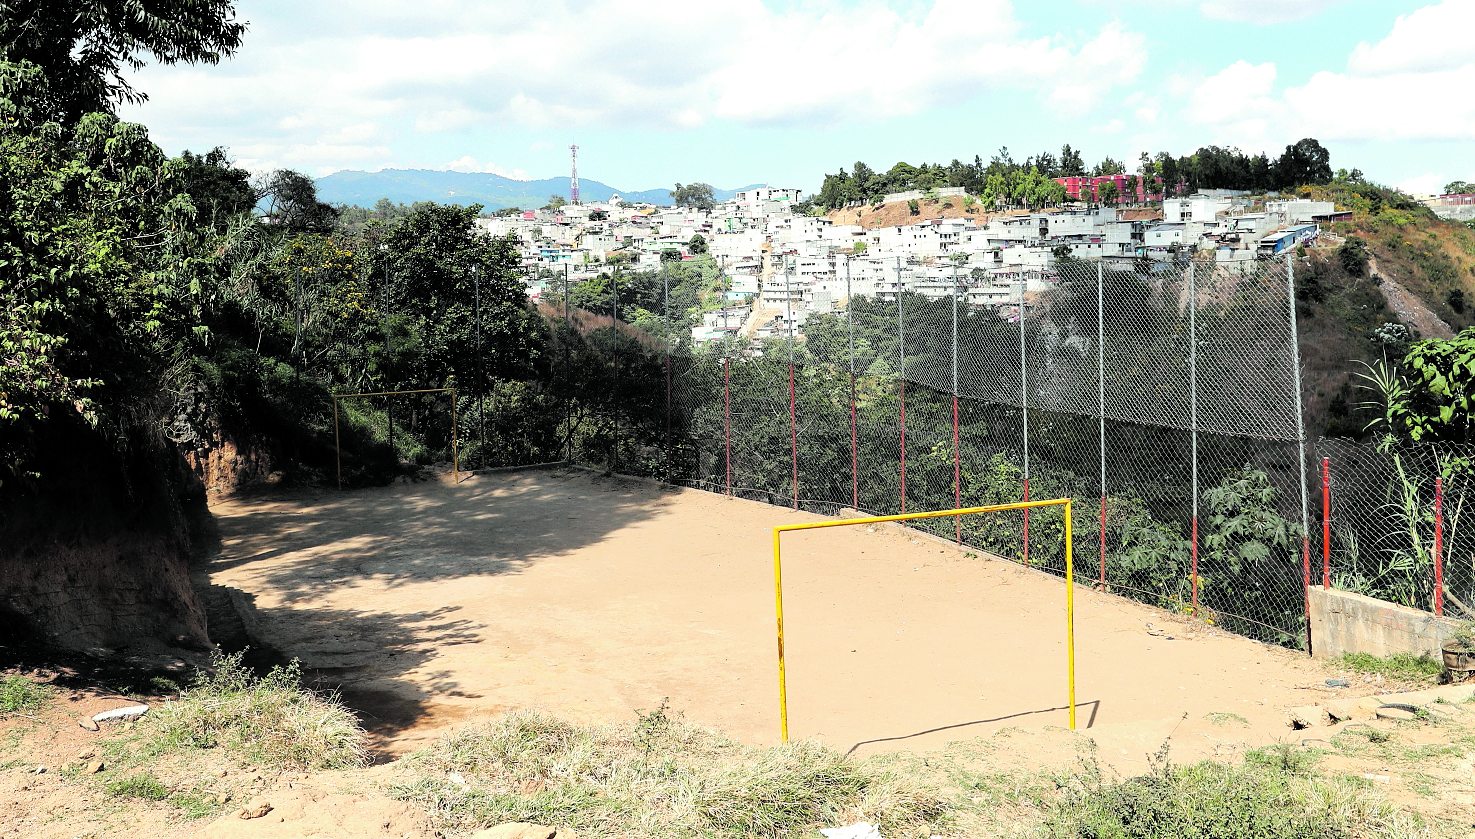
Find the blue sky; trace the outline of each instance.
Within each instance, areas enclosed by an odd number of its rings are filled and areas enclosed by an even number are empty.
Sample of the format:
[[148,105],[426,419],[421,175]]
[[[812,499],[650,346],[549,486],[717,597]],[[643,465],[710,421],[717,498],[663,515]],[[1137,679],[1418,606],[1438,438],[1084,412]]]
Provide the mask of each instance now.
[[1210,143],[1274,153],[1304,136],[1315,136],[1332,150],[1334,166],[1359,167],[1373,179],[1422,193],[1475,173],[1475,0],[1059,0],[1049,3],[1000,0],[731,0],[718,4],[649,0],[546,0],[542,2],[241,0],[236,7],[250,28],[239,54],[215,67],[145,67],[133,80],[152,100],[123,114],[147,125],[168,152],[224,145],[249,169],[291,167],[319,176],[343,169],[444,168],[538,178],[567,174],[569,143],[580,144],[580,174],[630,191],[700,180],[725,188],[757,182],[816,189],[824,174],[862,159],[874,166],[988,156],[1007,145],[1016,158],[1071,142],[1092,163],[1107,155],[1133,164],[1141,151],[1185,153]]

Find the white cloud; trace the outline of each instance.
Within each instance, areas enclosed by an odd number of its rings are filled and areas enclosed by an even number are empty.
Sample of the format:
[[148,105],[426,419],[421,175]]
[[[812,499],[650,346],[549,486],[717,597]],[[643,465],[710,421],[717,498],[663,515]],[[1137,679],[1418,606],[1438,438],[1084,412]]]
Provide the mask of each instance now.
[[1429,173],[1410,178],[1397,184],[1398,188],[1412,195],[1431,194],[1438,194],[1442,193],[1444,185],[1448,182],[1442,173]]
[[1440,4],[1426,7],[1398,18],[1388,36],[1376,44],[1360,43],[1354,50],[1348,62],[1349,73],[1359,76],[1381,76],[1405,73],[1425,73],[1455,70],[1475,62],[1475,41],[1468,37],[1475,28],[1475,3],[1468,0],[1446,0]]
[[[1387,140],[1475,140],[1475,97],[1464,93],[1475,88],[1475,47],[1463,35],[1475,21],[1475,4],[1467,0],[1448,0],[1397,19],[1388,36],[1374,44],[1361,43],[1350,53],[1347,72],[1319,71],[1303,84],[1275,91],[1276,67],[1272,62],[1253,66],[1242,60],[1195,84],[1186,98],[1184,115],[1191,123],[1216,129],[1219,141],[1263,148],[1309,136],[1336,141]],[[1456,34],[1441,40],[1444,32]]]
[[1347,0],[1299,0],[1295,2],[1288,0],[1205,0],[1199,7],[1202,14],[1211,19],[1234,22],[1245,22],[1257,25],[1267,25],[1303,20],[1342,3]]
[[876,1],[811,0],[772,10],[760,0],[699,4],[669,0],[552,0],[536,3],[481,3],[470,0],[424,0],[415,4],[370,0],[291,4],[284,0],[241,0],[242,16],[254,21],[241,53],[216,68],[145,68],[135,81],[153,100],[132,113],[148,122],[167,144],[201,144],[197,137],[255,147],[264,166],[299,162],[316,147],[324,156],[310,162],[315,168],[365,167],[408,136],[510,125],[546,130],[584,127],[680,130],[722,119],[743,125],[782,124],[812,126],[880,120],[962,103],[999,88],[1035,90],[1054,111],[1076,114],[1096,107],[1111,89],[1137,80],[1145,65],[1146,41],[1118,22],[1078,39],[1026,37],[1009,0],[933,0],[910,14]]

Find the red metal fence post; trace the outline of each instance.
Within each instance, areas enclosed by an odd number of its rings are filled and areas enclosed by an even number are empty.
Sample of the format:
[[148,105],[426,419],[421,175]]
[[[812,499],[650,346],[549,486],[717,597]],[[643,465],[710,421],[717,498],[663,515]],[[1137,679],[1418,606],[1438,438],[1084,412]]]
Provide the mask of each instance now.
[[731,496],[732,490],[731,444],[730,433],[731,423],[730,400],[730,360],[724,357],[724,402],[725,418],[724,433],[725,455],[726,487],[727,496]]
[[1435,486],[1435,523],[1433,564],[1434,568],[1434,612],[1436,616],[1443,615],[1443,582],[1442,559],[1443,548],[1442,529],[1442,507],[1443,493],[1442,478],[1436,477]]
[[900,381],[900,448],[900,510],[901,514],[906,514],[906,430],[905,405],[905,380],[903,377]]
[[1330,493],[1329,470],[1329,458],[1324,458],[1322,479],[1323,497],[1323,584],[1324,589],[1330,589]]

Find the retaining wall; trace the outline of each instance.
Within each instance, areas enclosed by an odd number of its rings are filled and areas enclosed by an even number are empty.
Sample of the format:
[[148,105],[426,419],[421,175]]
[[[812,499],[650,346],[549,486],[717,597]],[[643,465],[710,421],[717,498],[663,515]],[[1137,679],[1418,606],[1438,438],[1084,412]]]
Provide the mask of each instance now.
[[1315,658],[1334,658],[1346,653],[1367,653],[1381,657],[1399,653],[1426,654],[1438,659],[1442,642],[1452,636],[1456,622],[1425,611],[1410,608],[1358,594],[1313,586],[1310,591],[1312,653]]

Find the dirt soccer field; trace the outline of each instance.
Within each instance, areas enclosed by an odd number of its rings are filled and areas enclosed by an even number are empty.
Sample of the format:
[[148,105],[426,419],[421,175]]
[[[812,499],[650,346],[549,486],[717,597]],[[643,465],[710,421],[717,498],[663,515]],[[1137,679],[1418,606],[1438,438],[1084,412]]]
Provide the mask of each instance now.
[[[316,490],[215,502],[222,547],[204,568],[213,584],[239,589],[250,634],[285,657],[297,657],[321,683],[341,686],[387,754],[404,753],[453,723],[531,705],[585,721],[625,719],[668,698],[672,710],[755,745],[779,739],[771,526],[821,518],[761,504],[574,470],[516,472],[343,492]],[[791,736],[815,737],[840,750],[925,749],[1015,726],[1034,729],[1067,725],[1063,581],[1007,562],[967,556],[946,544],[881,526],[837,528],[784,535]],[[1090,729],[1106,757],[1137,762],[1172,733],[1176,758],[1217,752],[1205,715],[1238,714],[1263,739],[1291,736],[1283,709],[1326,699],[1325,670],[1302,655],[1219,632],[1133,602],[1076,588],[1079,726]]]

